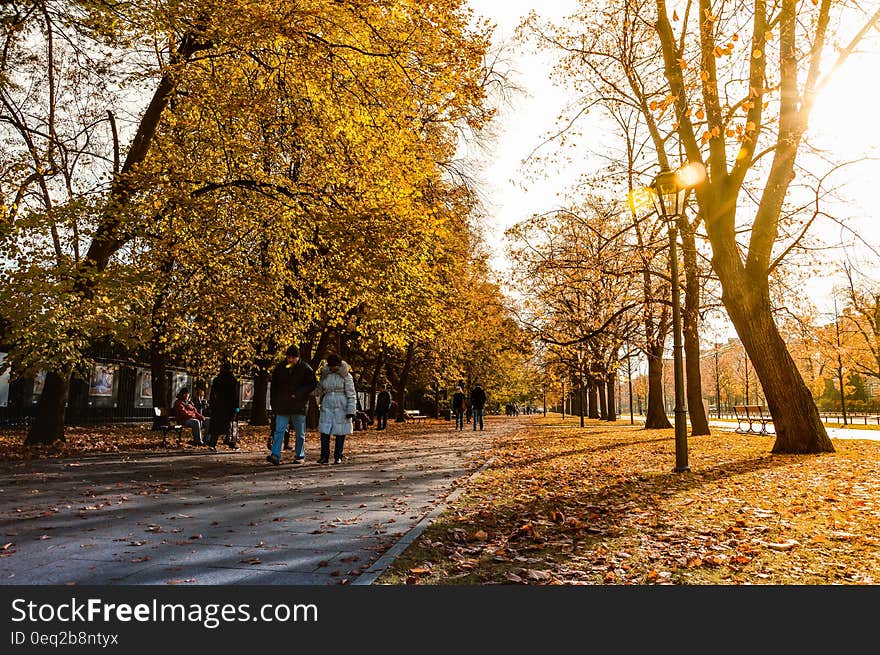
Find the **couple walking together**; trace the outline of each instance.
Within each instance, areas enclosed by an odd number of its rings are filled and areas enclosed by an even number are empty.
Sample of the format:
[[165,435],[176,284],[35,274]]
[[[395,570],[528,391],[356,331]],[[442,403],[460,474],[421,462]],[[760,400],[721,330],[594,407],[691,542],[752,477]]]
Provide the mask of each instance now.
[[317,463],[326,464],[330,462],[330,436],[334,436],[333,464],[342,464],[345,436],[352,432],[356,408],[356,397],[353,379],[347,363],[334,353],[328,355],[325,365],[320,368],[318,377],[312,368],[301,359],[298,347],[292,346],[286,350],[286,361],[279,363],[272,372],[270,402],[275,415],[275,425],[271,453],[266,460],[275,465],[281,463],[281,450],[285,432],[290,426],[295,435],[294,454],[294,464],[301,464],[305,458],[306,413],[310,396],[315,396],[320,400],[320,414],[318,428],[321,441],[321,453]]
[[456,425],[456,430],[462,430],[464,426],[466,412],[469,420],[473,419],[473,430],[476,431],[478,424],[480,430],[484,430],[484,415],[486,400],[487,399],[485,391],[478,382],[476,383],[470,394],[469,399],[464,392],[462,386],[458,387],[456,392],[453,396],[452,404]]

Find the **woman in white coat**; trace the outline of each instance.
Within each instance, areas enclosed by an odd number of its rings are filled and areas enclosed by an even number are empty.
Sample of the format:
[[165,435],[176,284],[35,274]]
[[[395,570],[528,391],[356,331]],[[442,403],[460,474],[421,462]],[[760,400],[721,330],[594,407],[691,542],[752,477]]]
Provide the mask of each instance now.
[[323,464],[329,463],[329,444],[331,435],[335,436],[333,464],[342,464],[345,436],[353,431],[353,421],[356,409],[356,394],[353,379],[348,366],[336,353],[328,355],[326,363],[320,370],[320,414],[318,428],[321,439],[321,454],[318,463]]

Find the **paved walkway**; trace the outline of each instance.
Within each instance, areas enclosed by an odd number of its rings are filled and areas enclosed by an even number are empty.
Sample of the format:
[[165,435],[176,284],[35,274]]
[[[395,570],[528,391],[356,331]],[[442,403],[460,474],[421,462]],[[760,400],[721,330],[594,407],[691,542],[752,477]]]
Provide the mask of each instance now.
[[[826,430],[830,439],[849,439],[872,440],[880,440],[880,430],[872,429],[862,429],[840,428],[830,427],[826,426]],[[737,421],[709,420],[710,427],[716,427],[724,431],[734,432],[737,426]]]
[[493,439],[523,424],[523,418],[489,417],[485,432],[453,431],[448,422],[430,421],[420,425],[392,425],[386,432],[357,432],[346,441],[347,462],[339,466],[316,465],[316,434],[307,434],[307,464],[275,467],[265,462],[266,450],[82,457],[77,459],[0,463],[0,584],[114,584],[137,585],[180,584],[264,584],[315,585],[368,583],[375,579],[389,558],[379,558],[424,521],[463,481],[488,459]]

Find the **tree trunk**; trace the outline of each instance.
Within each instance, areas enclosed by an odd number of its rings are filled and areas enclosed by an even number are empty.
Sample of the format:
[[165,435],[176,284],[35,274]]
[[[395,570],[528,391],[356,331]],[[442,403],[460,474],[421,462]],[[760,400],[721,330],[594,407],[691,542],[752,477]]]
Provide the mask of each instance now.
[[710,430],[703,402],[700,360],[699,321],[700,295],[699,269],[697,264],[695,240],[692,228],[683,220],[679,222],[684,227],[680,231],[681,236],[685,278],[685,299],[683,311],[683,327],[686,385],[686,396],[692,436],[709,435]]
[[[762,118],[765,94],[771,91],[761,82],[768,77],[759,46],[750,63],[751,98],[747,118],[757,129],[756,134],[743,142],[737,161],[730,169],[723,141],[713,141],[708,152],[709,177],[694,189],[712,249],[712,265],[721,283],[723,302],[761,381],[777,435],[773,453],[817,453],[834,451],[813,399],[773,321],[768,278],[779,262],[773,248],[780,243],[780,217],[795,170],[797,154],[807,127],[815,93],[821,86],[821,62],[828,25],[828,3],[822,3],[824,17],[818,21],[803,86],[799,89],[798,32],[797,2],[787,1],[772,10],[773,18],[768,18],[768,8],[762,3],[754,18],[755,42],[762,43],[761,30],[777,22],[779,28],[779,59],[778,82],[780,90],[777,120],[764,128]],[[679,47],[663,2],[658,0],[656,28],[662,49],[665,74],[675,106],[678,134],[691,162],[703,162],[703,155],[690,116],[685,79],[679,64]],[[747,251],[743,252],[741,234],[747,231],[736,224],[736,213],[743,182],[756,159],[755,152],[767,139],[774,143],[772,160],[762,174],[763,182],[750,223]],[[712,56],[715,36],[710,20],[701,24],[701,56],[709,65],[704,67],[703,98],[707,106],[707,131],[723,130],[727,115],[718,101],[720,84]],[[876,21],[876,14],[846,48],[851,52]]]
[[[169,414],[172,406],[171,391],[171,386],[167,364],[167,357],[158,341],[158,337],[154,336],[150,345],[151,365],[151,383],[153,402],[153,407],[165,408]],[[152,429],[157,430],[161,427],[163,420],[154,415]]]
[[597,419],[600,417],[598,405],[598,387],[595,378],[591,375],[588,379],[588,417],[592,419]]
[[265,426],[269,425],[267,405],[268,386],[270,379],[270,371],[266,368],[258,363],[257,370],[254,380],[254,395],[251,410],[249,425],[254,426]]
[[662,376],[663,372],[662,345],[651,344],[648,349],[648,393],[645,429],[666,429],[672,427],[665,412],[664,404]]
[[64,419],[70,384],[71,371],[59,372],[47,371],[43,391],[37,406],[35,419],[25,440],[25,445],[40,444],[50,444],[56,441],[64,441]]
[[378,353],[370,382],[369,393],[369,403],[370,405],[368,413],[371,418],[375,419],[375,405],[377,394],[378,382],[382,366],[384,362],[384,349]]
[[596,384],[599,401],[599,418],[602,420],[607,420],[608,415],[608,406],[604,384],[599,381]]
[[397,416],[394,422],[404,422],[406,419],[405,408],[406,386],[409,377],[414,351],[414,343],[410,343],[407,349],[405,360],[400,375],[395,384],[395,399],[397,403]]
[[617,416],[615,402],[615,393],[616,375],[613,373],[609,373],[607,377],[606,384],[607,414],[606,420],[611,421],[617,421]]
[[776,438],[772,452],[783,454],[809,454],[835,451],[819,415],[815,402],[786,346],[773,320],[768,290],[759,288],[744,274],[735,279],[722,279],[723,289],[722,299],[741,339],[763,388],[776,433]]

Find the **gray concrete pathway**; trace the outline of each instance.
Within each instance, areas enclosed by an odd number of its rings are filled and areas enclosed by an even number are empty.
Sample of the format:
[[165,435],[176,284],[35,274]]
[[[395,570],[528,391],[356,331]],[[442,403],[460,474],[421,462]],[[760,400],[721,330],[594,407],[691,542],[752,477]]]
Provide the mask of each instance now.
[[277,468],[265,462],[265,450],[83,457],[76,459],[0,463],[0,584],[113,584],[136,585],[183,584],[217,585],[244,584],[322,585],[356,583],[363,573],[376,578],[375,562],[432,512],[469,475],[488,459],[495,438],[524,424],[524,418],[489,417],[485,432],[453,431],[449,423],[440,421],[355,433],[347,442],[347,463],[337,466],[316,464],[316,435],[308,433],[306,464],[290,465],[289,451],[285,451],[286,462]]
[[[880,440],[880,429],[860,429],[832,427],[826,426],[826,431],[831,439],[850,439],[873,440]],[[738,423],[734,420],[724,420],[710,419],[709,422],[710,427],[718,428],[722,431],[735,432]],[[638,423],[644,423],[644,416],[636,415],[633,419]],[[625,413],[620,416],[620,420],[628,420],[629,415]],[[671,422],[674,418],[669,416]],[[770,428],[772,435],[772,425]]]
[[[859,429],[830,427],[826,426],[826,430],[830,439],[849,439],[872,440],[880,440],[880,430],[872,429]],[[737,425],[736,421],[709,420],[710,427],[716,427],[724,431],[735,432]],[[772,434],[772,428],[770,434]]]

